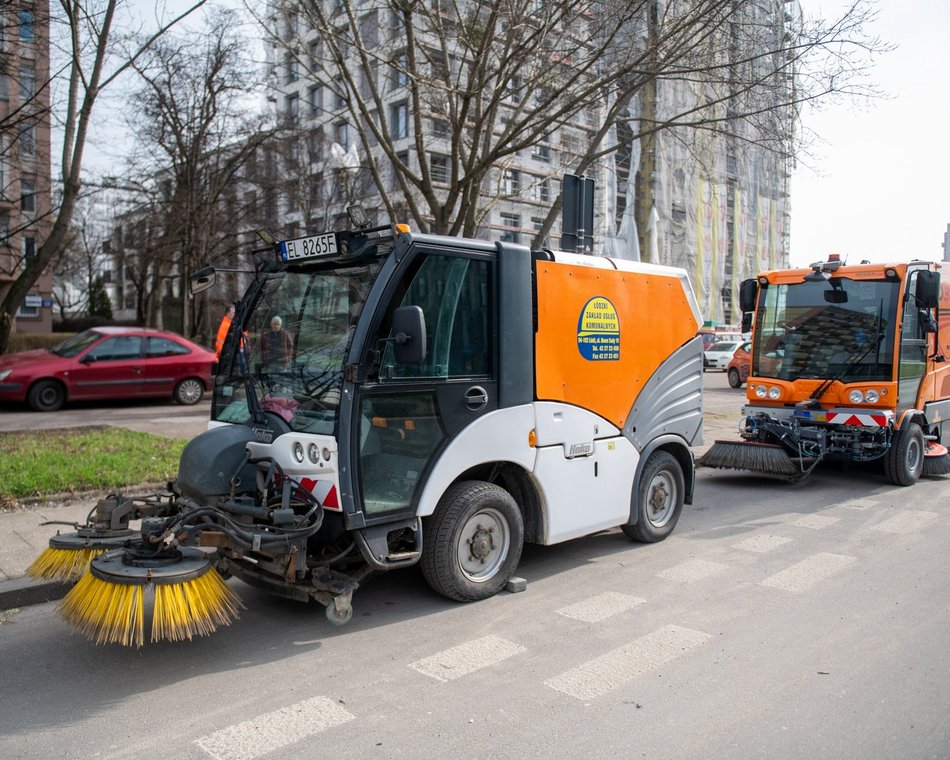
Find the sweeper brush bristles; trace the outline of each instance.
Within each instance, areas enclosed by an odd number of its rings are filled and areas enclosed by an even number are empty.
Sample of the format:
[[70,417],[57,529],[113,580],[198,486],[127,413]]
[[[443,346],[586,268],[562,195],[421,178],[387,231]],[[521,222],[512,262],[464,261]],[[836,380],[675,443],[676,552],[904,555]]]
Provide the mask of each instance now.
[[144,587],[139,585],[108,583],[87,572],[59,604],[59,610],[63,617],[81,633],[98,644],[117,643],[127,646],[142,646],[144,625]]
[[933,477],[946,475],[950,475],[950,454],[945,454],[937,456],[925,456],[923,464],[922,475],[925,477]]
[[47,547],[34,561],[27,569],[26,574],[32,577],[60,581],[66,583],[76,581],[83,575],[92,559],[107,550],[108,547],[102,548],[90,548],[64,549]]
[[703,467],[747,470],[769,475],[784,476],[800,475],[801,471],[788,455],[784,447],[779,445],[740,441],[715,441],[713,446],[696,462]]
[[156,585],[151,638],[153,642],[165,639],[173,641],[189,640],[195,635],[208,635],[214,632],[218,625],[229,625],[233,619],[239,617],[239,608],[243,606],[238,598],[223,581],[218,573],[212,570],[195,579],[182,583]]

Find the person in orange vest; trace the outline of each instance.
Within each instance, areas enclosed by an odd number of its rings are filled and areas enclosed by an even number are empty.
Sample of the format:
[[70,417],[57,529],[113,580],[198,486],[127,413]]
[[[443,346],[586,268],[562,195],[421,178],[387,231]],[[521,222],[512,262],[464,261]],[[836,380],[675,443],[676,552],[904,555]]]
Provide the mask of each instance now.
[[219,325],[216,336],[215,343],[216,354],[219,360],[221,355],[225,340],[236,311],[235,306],[230,304]]

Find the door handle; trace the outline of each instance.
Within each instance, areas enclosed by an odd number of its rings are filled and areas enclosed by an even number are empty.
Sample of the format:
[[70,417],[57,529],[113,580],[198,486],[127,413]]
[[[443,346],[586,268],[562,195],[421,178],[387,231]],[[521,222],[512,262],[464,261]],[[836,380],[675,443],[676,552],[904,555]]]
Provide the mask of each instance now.
[[464,402],[467,408],[471,411],[477,411],[487,405],[488,401],[488,395],[486,390],[479,386],[472,386],[464,393]]

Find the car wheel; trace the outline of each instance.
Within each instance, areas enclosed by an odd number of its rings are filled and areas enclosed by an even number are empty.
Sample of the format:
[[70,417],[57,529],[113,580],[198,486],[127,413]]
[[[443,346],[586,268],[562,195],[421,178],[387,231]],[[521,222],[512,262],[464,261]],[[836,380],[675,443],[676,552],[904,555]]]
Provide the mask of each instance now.
[[423,550],[420,566],[426,580],[435,591],[456,601],[475,601],[492,596],[504,587],[520,560],[524,535],[523,518],[519,507],[507,491],[491,483],[476,481],[455,483],[444,495],[432,516],[425,520]]
[[661,541],[671,534],[677,523],[683,506],[685,493],[685,482],[681,466],[676,458],[668,452],[660,450],[651,454],[641,474],[637,503],[638,519],[634,525],[622,525],[622,531],[630,538],[640,542],[651,543]]
[[48,412],[55,411],[61,408],[66,398],[65,388],[56,380],[40,380],[31,387],[28,393],[27,400],[30,407],[35,411]]
[[204,392],[204,387],[200,380],[196,378],[186,378],[178,383],[174,391],[174,398],[177,403],[184,405],[193,405],[199,402],[203,398]]
[[729,385],[733,388],[738,388],[741,386],[742,382],[740,375],[737,369],[734,367],[728,370],[728,379]]

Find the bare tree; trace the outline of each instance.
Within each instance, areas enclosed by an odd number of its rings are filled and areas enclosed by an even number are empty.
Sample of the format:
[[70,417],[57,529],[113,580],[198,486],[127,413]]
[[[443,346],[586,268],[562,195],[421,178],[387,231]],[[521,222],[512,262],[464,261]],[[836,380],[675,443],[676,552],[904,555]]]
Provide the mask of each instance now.
[[126,71],[159,39],[179,21],[204,4],[205,0],[197,0],[186,11],[167,22],[161,23],[137,45],[123,55],[117,55],[115,47],[117,31],[114,27],[119,0],[61,0],[57,20],[68,33],[66,45],[68,60],[61,74],[65,78],[67,91],[63,116],[63,141],[60,159],[61,191],[53,215],[51,231],[28,260],[0,303],[0,354],[5,351],[16,311],[36,281],[67,245],[73,216],[82,187],[83,157],[94,108],[100,95]]
[[[326,93],[322,119],[356,134],[364,164],[389,215],[407,215],[416,225],[442,233],[475,234],[488,206],[496,199],[524,193],[524,183],[505,182],[505,167],[522,151],[554,150],[554,132],[578,133],[557,145],[561,168],[580,174],[617,147],[604,139],[617,122],[625,123],[629,139],[643,141],[646,156],[652,134],[684,128],[729,134],[790,154],[789,124],[777,122],[809,100],[872,92],[862,77],[869,57],[887,47],[864,33],[869,7],[858,0],[838,20],[809,22],[770,38],[765,21],[753,12],[760,3],[713,0],[504,0],[488,3],[465,0],[324,3],[317,0],[288,0],[277,19],[261,20],[282,52],[281,66],[300,70]],[[677,82],[693,94],[668,111],[656,111],[656,89]],[[561,209],[559,197],[550,206],[539,237],[546,236]]]
[[[235,12],[223,9],[210,16],[202,30],[179,36],[166,36],[134,65],[143,83],[136,99],[132,123],[138,135],[140,152],[133,163],[141,170],[138,180],[148,193],[146,213],[150,235],[136,253],[140,287],[155,290],[163,280],[172,277],[179,279],[181,296],[180,330],[191,337],[208,334],[211,326],[207,313],[190,299],[186,277],[199,266],[217,261],[234,249],[248,221],[240,184],[245,164],[272,135],[260,116],[245,115],[253,110],[248,101],[256,86]],[[153,303],[147,318],[150,324],[160,324],[162,317]]]

